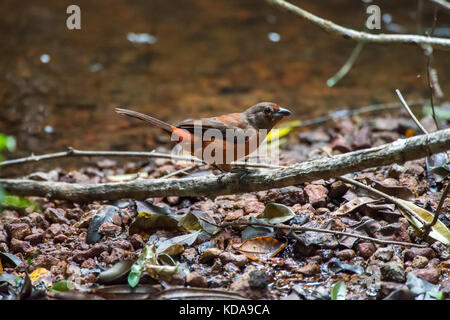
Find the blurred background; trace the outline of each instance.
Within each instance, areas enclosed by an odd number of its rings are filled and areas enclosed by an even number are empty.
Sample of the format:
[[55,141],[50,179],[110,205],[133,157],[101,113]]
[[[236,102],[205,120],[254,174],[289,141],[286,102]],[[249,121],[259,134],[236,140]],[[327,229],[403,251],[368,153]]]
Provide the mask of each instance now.
[[[150,128],[143,123],[119,116],[114,111],[114,107],[125,107],[153,115],[166,121],[173,122],[191,117],[210,116],[231,112],[239,112],[260,101],[273,101],[294,111],[290,120],[312,118],[345,108],[357,108],[371,104],[398,101],[393,89],[400,88],[408,100],[429,98],[429,91],[426,80],[426,59],[419,47],[400,45],[366,45],[349,74],[333,88],[327,87],[326,82],[345,62],[357,43],[330,35],[320,29],[260,0],[113,0],[103,1],[81,0],[35,0],[31,1],[1,0],[0,5],[0,108],[0,132],[17,137],[17,150],[13,153],[5,154],[6,158],[63,150],[69,145],[78,149],[105,150],[152,150],[162,143],[159,130]],[[432,27],[433,9],[428,0],[423,1],[422,24],[418,27],[417,0],[375,1],[380,6],[383,20],[381,33],[415,33],[421,28],[422,32]],[[317,15],[353,29],[363,30],[367,16],[364,3],[359,0],[311,0],[292,2]],[[450,57],[447,51],[435,51],[433,63],[438,72],[445,99],[450,96]],[[66,7],[76,3],[81,9],[81,30],[67,30],[66,25]],[[439,10],[435,36],[450,37],[450,14]]]

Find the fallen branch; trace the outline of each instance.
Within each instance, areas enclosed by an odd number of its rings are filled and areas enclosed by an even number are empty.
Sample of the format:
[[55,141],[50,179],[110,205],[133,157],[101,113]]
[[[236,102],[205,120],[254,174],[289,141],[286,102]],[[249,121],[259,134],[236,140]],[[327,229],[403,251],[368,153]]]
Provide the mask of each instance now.
[[295,15],[312,23],[330,33],[339,35],[345,38],[354,40],[359,42],[372,43],[391,43],[412,44],[416,45],[421,44],[426,44],[441,49],[449,50],[450,44],[450,39],[445,38],[431,37],[419,35],[405,34],[372,34],[347,28],[330,21],[317,16],[301,8],[283,0],[265,0],[271,4],[277,6],[295,14]]
[[[384,240],[362,235],[346,232],[327,229],[315,228],[311,227],[295,226],[291,226],[283,224],[275,224],[275,225],[267,223],[246,221],[242,221],[224,222],[220,224],[216,224],[205,219],[201,218],[200,219],[210,224],[219,228],[231,227],[236,226],[261,226],[292,231],[293,232],[299,231],[303,232],[308,231],[323,233],[327,233],[337,235],[347,236],[369,241],[376,243],[383,244],[390,244],[406,246],[415,247],[427,247],[427,245],[416,244],[407,242],[394,241],[388,240]],[[297,239],[294,232],[293,236]]]
[[338,177],[345,174],[373,167],[395,163],[403,163],[409,160],[414,160],[450,149],[450,128],[425,135],[417,136],[407,139],[400,139],[392,143],[368,149],[356,151],[332,157],[299,163],[288,167],[259,173],[247,174],[244,179],[238,174],[228,174],[220,178],[212,176],[176,179],[139,179],[128,182],[107,183],[99,184],[73,184],[61,182],[44,182],[28,180],[0,179],[0,187],[14,194],[25,196],[36,196],[85,202],[95,200],[114,200],[126,198],[143,199],[150,197],[181,196],[213,196],[258,191],[289,186],[325,178]]

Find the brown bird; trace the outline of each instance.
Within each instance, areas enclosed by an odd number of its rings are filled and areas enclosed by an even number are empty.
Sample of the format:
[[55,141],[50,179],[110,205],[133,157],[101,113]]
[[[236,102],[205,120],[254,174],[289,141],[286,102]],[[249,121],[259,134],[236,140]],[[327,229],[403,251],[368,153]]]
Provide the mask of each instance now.
[[245,157],[255,151],[265,139],[268,133],[283,117],[292,114],[289,110],[282,108],[275,103],[267,102],[262,102],[253,106],[241,113],[232,113],[210,118],[203,118],[195,120],[188,119],[174,125],[162,121],[153,117],[131,110],[116,108],[117,113],[140,119],[167,132],[173,141],[181,144],[183,150],[190,152],[192,155],[224,171],[231,171],[232,167],[231,162],[236,161]]

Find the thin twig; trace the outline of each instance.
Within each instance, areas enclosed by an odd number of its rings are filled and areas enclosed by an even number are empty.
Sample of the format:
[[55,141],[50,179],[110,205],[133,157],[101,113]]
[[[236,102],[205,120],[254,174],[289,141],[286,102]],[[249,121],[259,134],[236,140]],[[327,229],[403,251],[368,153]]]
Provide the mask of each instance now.
[[450,182],[449,182],[443,192],[438,205],[434,213],[434,217],[432,221],[428,224],[425,224],[423,228],[424,229],[424,233],[423,237],[426,238],[426,237],[429,233],[432,227],[437,223],[439,216],[441,210],[445,201],[447,195],[450,188]]
[[220,224],[217,224],[200,217],[200,219],[210,224],[219,228],[247,225],[245,226],[261,226],[287,230],[294,231],[299,231],[303,232],[308,231],[323,233],[327,233],[337,235],[352,237],[369,241],[376,243],[383,244],[390,244],[406,246],[419,247],[427,247],[427,245],[423,245],[405,242],[394,241],[377,239],[376,238],[345,232],[327,229],[314,228],[310,227],[296,226],[291,226],[283,224],[275,224],[275,225],[267,223],[246,221],[241,221],[239,220],[231,222],[224,222]]
[[395,91],[397,94],[402,104],[409,114],[413,120],[422,132],[422,133],[427,134],[428,134],[428,132],[419,121],[415,116],[406,102],[401,93],[397,88]]
[[[431,67],[433,56],[433,48],[429,46],[428,45],[429,48],[424,49],[427,59],[427,79],[430,95],[430,102],[432,110],[432,116],[436,126],[437,130],[441,129],[440,128],[436,117],[434,102],[434,97],[435,89],[436,89],[431,78],[432,70],[436,71]],[[437,17],[437,7],[435,7],[434,10],[433,20],[431,32],[428,36],[433,36],[436,25]],[[435,79],[433,80],[437,80],[437,75],[435,73]]]
[[328,79],[326,83],[328,87],[332,87],[340,81],[351,69],[353,65],[356,61],[362,50],[364,46],[364,42],[358,42],[358,43],[354,48],[351,53],[351,54],[346,62],[339,70],[335,75]]
[[347,177],[343,176],[342,176],[338,178],[338,179],[364,189],[372,193],[380,196],[384,198],[390,202],[396,205],[414,217],[419,221],[421,221],[424,226],[427,222],[425,220],[412,210],[396,199],[396,198],[389,195],[380,191],[369,186]]
[[415,44],[413,45],[422,44],[427,44],[442,49],[448,50],[450,46],[450,39],[434,37],[429,37],[420,35],[404,34],[394,35],[396,34],[372,34],[347,28],[330,21],[317,16],[301,8],[283,0],[265,0],[271,4],[277,6],[295,14],[299,17],[306,20],[330,33],[339,35],[345,38],[354,40],[360,42],[383,43],[392,43]]
[[[0,167],[4,167],[8,166],[41,161],[69,157],[82,157],[86,156],[91,157],[134,157],[157,158],[161,158],[191,162],[196,162],[200,164],[206,165],[206,163],[198,158],[187,156],[181,156],[165,153],[153,152],[155,151],[147,152],[123,151],[93,151],[79,150],[69,147],[67,151],[47,154],[39,155],[30,155],[32,156],[17,159],[7,160],[0,163]],[[281,168],[282,166],[261,163],[239,162],[232,162],[232,165],[247,167],[272,168],[273,169]]]
[[189,171],[197,169],[197,168],[201,166],[199,164],[195,164],[195,165],[190,166],[173,172],[166,175],[160,178],[162,179],[171,178],[169,177],[175,176],[180,174],[184,174],[188,172]]

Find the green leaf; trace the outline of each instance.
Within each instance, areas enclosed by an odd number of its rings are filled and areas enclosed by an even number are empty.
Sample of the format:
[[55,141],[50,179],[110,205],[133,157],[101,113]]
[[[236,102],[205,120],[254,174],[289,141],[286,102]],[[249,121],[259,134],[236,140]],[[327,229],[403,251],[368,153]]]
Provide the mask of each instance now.
[[11,195],[9,194],[5,194],[3,198],[2,205],[3,207],[7,207],[15,209],[21,209],[32,208],[33,210],[37,210],[39,209],[39,205],[27,199],[20,196]]
[[331,291],[331,299],[334,300],[346,300],[347,290],[345,283],[341,281],[339,281],[334,284]]
[[129,286],[133,288],[138,285],[142,274],[142,272],[137,272],[131,271],[128,276],[128,282]]
[[0,134],[0,150],[7,149],[10,151],[14,151],[16,147],[16,141],[13,136],[8,136],[4,134]]
[[276,224],[285,222],[290,220],[295,217],[295,215],[293,211],[288,207],[284,205],[276,203],[271,203],[267,204],[263,212],[259,214],[256,218],[263,220],[271,224]]
[[444,300],[444,296],[443,292],[437,291],[439,292],[430,292],[428,293],[430,297],[435,298],[437,300]]
[[59,281],[54,284],[53,285],[50,290],[51,292],[55,293],[68,291],[76,287],[75,283],[72,282],[67,280],[62,280],[60,281]]

